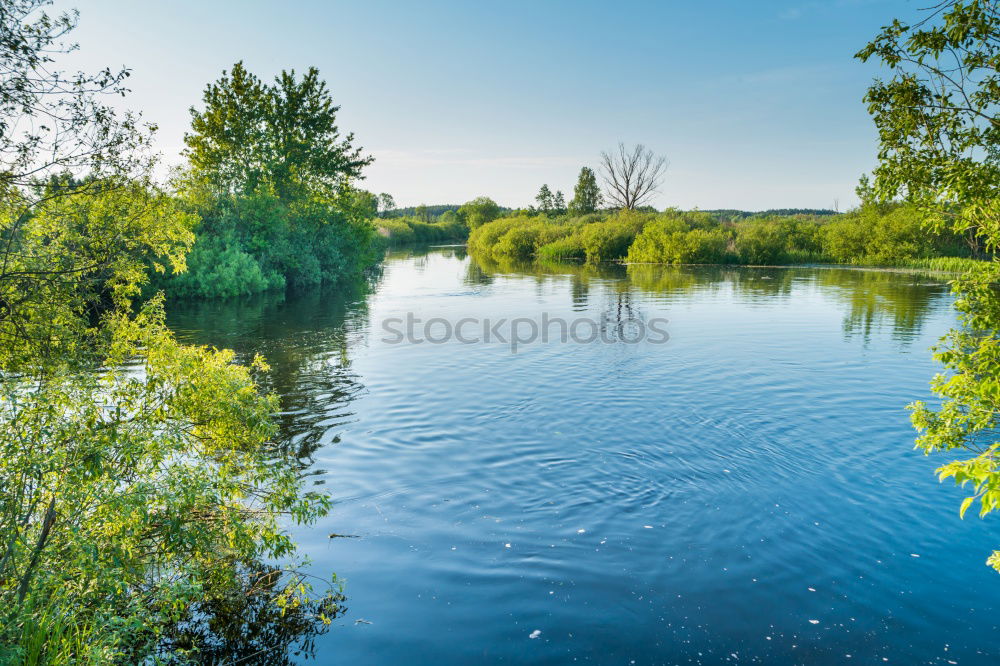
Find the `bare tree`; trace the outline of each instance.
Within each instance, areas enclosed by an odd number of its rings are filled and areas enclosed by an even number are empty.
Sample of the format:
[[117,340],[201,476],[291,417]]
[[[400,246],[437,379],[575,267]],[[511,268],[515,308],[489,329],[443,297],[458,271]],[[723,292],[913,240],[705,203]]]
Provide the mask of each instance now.
[[606,188],[608,200],[613,204],[625,209],[634,209],[642,205],[658,190],[668,165],[666,157],[656,155],[642,144],[637,144],[629,151],[623,143],[619,143],[617,151],[601,153],[601,173]]

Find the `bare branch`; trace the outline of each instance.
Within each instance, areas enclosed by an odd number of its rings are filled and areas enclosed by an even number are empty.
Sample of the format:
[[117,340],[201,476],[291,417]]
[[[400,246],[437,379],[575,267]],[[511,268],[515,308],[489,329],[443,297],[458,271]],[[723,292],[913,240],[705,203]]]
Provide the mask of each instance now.
[[656,155],[642,144],[637,144],[629,150],[623,143],[619,143],[617,151],[601,153],[600,168],[608,199],[612,204],[624,209],[632,210],[646,204],[653,195],[658,192],[669,163],[666,157]]

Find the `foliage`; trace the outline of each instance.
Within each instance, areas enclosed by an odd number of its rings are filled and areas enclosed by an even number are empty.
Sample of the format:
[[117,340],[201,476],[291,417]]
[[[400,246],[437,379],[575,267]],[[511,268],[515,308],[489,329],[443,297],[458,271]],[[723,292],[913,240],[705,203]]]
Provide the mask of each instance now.
[[25,215],[30,195],[12,189],[0,204],[0,231],[9,241],[0,272],[0,300],[3,304],[3,314],[0,318],[0,369],[21,373],[40,363],[61,368],[71,361],[93,362],[92,347],[100,341],[100,319],[115,308],[130,307],[146,277],[147,266],[158,272],[183,270],[186,252],[193,239],[194,217],[179,210],[173,200],[149,183],[91,182],[77,190],[59,189],[60,195],[46,198]]
[[468,249],[486,254],[490,254],[500,238],[510,230],[518,226],[528,226],[545,221],[545,217],[534,217],[522,214],[514,217],[508,217],[496,219],[471,229],[468,242]]
[[624,257],[632,241],[650,215],[631,211],[623,211],[610,216],[602,215],[563,219],[554,219],[542,214],[533,216],[526,214],[498,219],[472,231],[469,238],[469,250],[498,257],[502,256],[524,259],[540,256],[550,259],[559,258],[581,258],[590,262],[613,261]]
[[488,197],[480,196],[464,204],[458,209],[458,213],[465,222],[469,229],[473,230],[491,221],[496,219],[501,215],[502,211],[501,207]]
[[379,216],[384,218],[389,216],[392,211],[397,207],[394,198],[389,193],[380,193],[378,196],[378,206]]
[[590,167],[582,167],[577,182],[574,188],[574,195],[569,204],[569,213],[573,216],[578,216],[596,212],[603,204],[603,197],[594,172]]
[[585,225],[580,232],[586,260],[592,263],[618,260],[622,259],[627,255],[629,247],[649,219],[649,215],[628,210],[623,210],[611,216],[606,220]]
[[542,245],[537,248],[536,256],[541,260],[565,260],[569,259],[582,260],[586,258],[586,253],[581,235],[569,235]]
[[856,55],[864,62],[874,58],[890,68],[894,76],[888,81],[877,80],[864,96],[879,132],[879,163],[875,172],[875,193],[885,200],[903,194],[921,208],[929,224],[988,241],[1000,238],[1000,201],[995,194],[1000,178],[1000,123],[995,119],[1000,98],[1000,11],[995,2],[980,0],[948,0],[938,4],[913,27],[898,20],[883,28],[876,38]]
[[139,303],[150,274],[183,270],[197,216],[149,181],[150,158],[136,151],[146,144],[146,133],[128,116],[118,117],[99,99],[102,93],[118,94],[123,75],[104,73],[64,79],[56,63],[62,37],[73,27],[75,16],[48,17],[34,0],[0,0],[0,239],[0,489],[0,662],[15,664],[132,664],[166,660],[162,641],[171,626],[201,608],[207,594],[239,593],[245,572],[265,560],[277,567],[272,586],[275,605],[317,608],[313,623],[323,623],[336,609],[317,600],[286,565],[294,560],[294,546],[284,526],[286,520],[309,522],[329,508],[327,497],[306,491],[290,453],[273,443],[276,398],[259,392],[255,378],[267,368],[259,358],[250,368],[235,364],[233,352],[179,345],[164,325],[162,296]]
[[535,198],[538,205],[538,212],[551,217],[559,213],[555,206],[554,196],[547,184],[543,184]]
[[897,206],[883,213],[879,206],[867,205],[834,220],[823,228],[823,249],[835,261],[846,263],[859,263],[891,265],[907,260],[934,255],[933,235],[924,227],[922,218],[913,207]]
[[[90,173],[95,176],[124,178],[147,169],[151,159],[140,150],[149,144],[149,128],[141,125],[133,114],[120,114],[105,100],[109,97],[124,94],[129,71],[105,69],[95,73],[68,74],[57,68],[58,57],[74,49],[74,45],[63,40],[76,26],[76,13],[50,15],[43,10],[50,2],[46,0],[1,0],[0,5],[0,194],[14,188],[28,188],[36,182],[68,170]],[[18,122],[30,117],[45,118],[44,122]]]
[[680,264],[705,263],[726,263],[729,259],[727,252],[729,241],[728,235],[722,228],[710,228],[694,227],[700,220],[696,217],[673,214],[665,214],[646,225],[629,250],[627,258],[630,263],[657,263]]
[[350,185],[372,159],[362,156],[350,133],[342,138],[336,123],[337,109],[314,67],[299,81],[293,72],[284,72],[267,86],[239,64],[205,89],[203,110],[192,109],[192,131],[185,136],[189,166],[177,183],[182,199],[201,219],[188,273],[157,284],[176,297],[227,298],[281,288],[307,288],[356,276],[376,261],[379,244],[372,220],[387,200]]
[[340,281],[358,275],[376,260],[379,246],[374,226],[365,217],[349,217],[349,215],[368,215],[371,210],[363,206],[366,198],[361,198],[362,209],[355,213],[351,205],[358,205],[358,196],[335,207],[321,201],[285,203],[273,195],[257,193],[245,196],[219,198],[197,207],[202,219],[195,245],[188,259],[189,271],[157,282],[173,296],[184,298],[223,298],[247,295],[267,290],[287,287],[301,289]]
[[831,216],[838,215],[837,211],[826,209],[789,209],[770,209],[762,211],[747,211],[735,209],[710,209],[702,211],[711,215],[722,221],[737,221],[749,218],[755,218],[805,216],[808,217]]
[[332,199],[351,179],[360,177],[362,168],[372,162],[353,142],[353,133],[342,137],[336,122],[336,114],[340,107],[335,105],[316,68],[310,68],[300,80],[293,71],[284,71],[270,84],[265,84],[238,62],[217,81],[209,84],[203,94],[203,110],[191,109],[191,130],[184,139],[193,177],[206,179],[216,191],[232,194],[272,193],[285,200],[319,195]]
[[[960,510],[961,516],[978,499],[979,515],[983,516],[1000,508],[999,470],[1000,444],[994,435],[1000,425],[1000,338],[997,333],[997,324],[1000,320],[1000,299],[996,287],[1000,272],[996,262],[990,262],[987,270],[971,271],[955,283],[960,297],[956,303],[963,327],[950,332],[936,349],[935,358],[944,364],[950,374],[938,374],[932,382],[932,390],[943,402],[939,408],[934,408],[921,401],[911,404],[913,424],[921,433],[915,444],[926,453],[959,451],[975,454],[970,458],[956,460],[940,467],[938,472],[941,479],[951,478],[960,486],[971,486],[972,494],[963,501]],[[987,563],[1000,571],[1000,550],[995,550]]]
[[37,368],[32,379],[4,381],[0,398],[0,418],[4,431],[0,484],[13,490],[0,499],[0,532],[3,536],[0,576],[4,625],[15,632],[37,620],[22,607],[26,598],[45,599],[47,607],[72,612],[76,622],[108,627],[102,636],[106,657],[122,659],[129,653],[146,655],[155,645],[161,628],[177,618],[177,613],[199,599],[204,585],[232,580],[235,562],[290,557],[295,547],[277,520],[284,514],[299,522],[312,520],[328,508],[327,497],[301,491],[298,473],[269,442],[275,431],[270,416],[277,408],[276,399],[258,394],[249,368],[234,365],[232,353],[178,345],[163,325],[162,301],[154,299],[133,319],[120,312],[107,319],[104,372],[84,371],[50,376],[45,368]]
[[[863,60],[878,59],[893,71],[891,80],[874,82],[865,97],[879,132],[879,162],[871,192],[884,201],[902,194],[917,206],[929,227],[965,237],[974,256],[978,255],[980,244],[992,252],[1000,243],[1000,198],[996,195],[1000,176],[1000,126],[996,114],[1000,98],[1000,15],[995,2],[949,0],[935,6],[913,27],[896,19],[857,55]],[[1000,316],[997,285],[1000,269],[995,261],[984,262],[955,282],[961,327],[948,333],[935,353],[948,372],[935,377],[931,387],[940,400],[938,407],[919,402],[911,404],[913,424],[920,433],[916,445],[926,453],[953,452],[965,457],[938,468],[940,479],[950,478],[973,491],[961,504],[960,516],[978,499],[981,517],[1000,508],[1000,471],[998,467],[997,416],[1000,412]],[[1000,571],[1000,549],[986,563]]]
[[763,220],[744,223],[737,227],[735,249],[740,263],[752,265],[771,265],[780,263],[786,259],[786,251],[789,247],[791,239],[779,222],[772,220]]
[[398,245],[410,243],[419,243],[464,240],[468,235],[468,228],[455,211],[448,210],[436,222],[425,222],[419,219],[410,217],[385,218],[378,221],[379,230],[387,239],[390,245]]
[[559,240],[568,235],[572,231],[568,227],[552,224],[542,221],[538,221],[529,225],[516,226],[499,237],[492,248],[493,256],[503,256],[516,259],[529,259],[536,255],[539,248]]
[[622,260],[639,263],[781,264],[832,261],[846,263],[900,266],[936,257],[968,255],[969,250],[954,233],[928,231],[922,224],[918,211],[911,205],[872,203],[844,215],[811,217],[802,215],[747,218],[733,224],[707,212],[670,210],[660,214],[626,211],[554,218],[526,214],[501,218],[472,233],[470,250],[523,259],[581,259],[592,263]]

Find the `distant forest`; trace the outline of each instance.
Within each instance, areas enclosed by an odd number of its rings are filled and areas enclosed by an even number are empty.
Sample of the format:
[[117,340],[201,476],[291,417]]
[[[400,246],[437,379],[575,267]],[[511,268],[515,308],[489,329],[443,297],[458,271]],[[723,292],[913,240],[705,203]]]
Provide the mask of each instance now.
[[758,212],[730,209],[716,209],[703,211],[723,219],[737,220],[760,217],[804,215],[814,216],[839,215],[837,211],[826,209],[806,209],[791,208],[787,209],[770,209]]
[[[446,212],[450,211],[457,212],[462,204],[442,204],[440,205],[424,205],[400,208],[393,208],[382,212],[380,216],[389,218],[404,217],[415,217],[425,221],[438,218]],[[501,206],[499,209],[501,213],[506,214],[512,212],[513,209]]]
[[[727,220],[739,220],[759,217],[800,215],[823,216],[840,214],[836,211],[827,209],[810,209],[789,208],[785,209],[770,209],[763,211],[750,211],[731,209],[715,209],[702,211]],[[394,218],[399,217],[415,217],[425,220],[436,219],[446,212],[451,211],[457,212],[462,204],[443,204],[439,205],[425,205],[390,209],[381,213],[382,217]],[[514,209],[500,206],[500,211],[504,214],[512,213]]]

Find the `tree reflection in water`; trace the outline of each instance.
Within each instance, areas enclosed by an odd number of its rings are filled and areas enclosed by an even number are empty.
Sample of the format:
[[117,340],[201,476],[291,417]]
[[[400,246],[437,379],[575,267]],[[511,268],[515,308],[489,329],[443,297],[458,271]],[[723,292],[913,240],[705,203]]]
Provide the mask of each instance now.
[[345,599],[338,585],[331,586],[317,598],[303,602],[286,601],[287,591],[304,581],[295,575],[290,578],[281,571],[258,563],[238,566],[235,578],[230,573],[218,580],[226,580],[215,589],[204,589],[204,601],[190,608],[161,641],[160,659],[167,664],[196,663],[214,666],[287,666],[314,655],[316,638],[328,630],[331,621],[346,612]]

